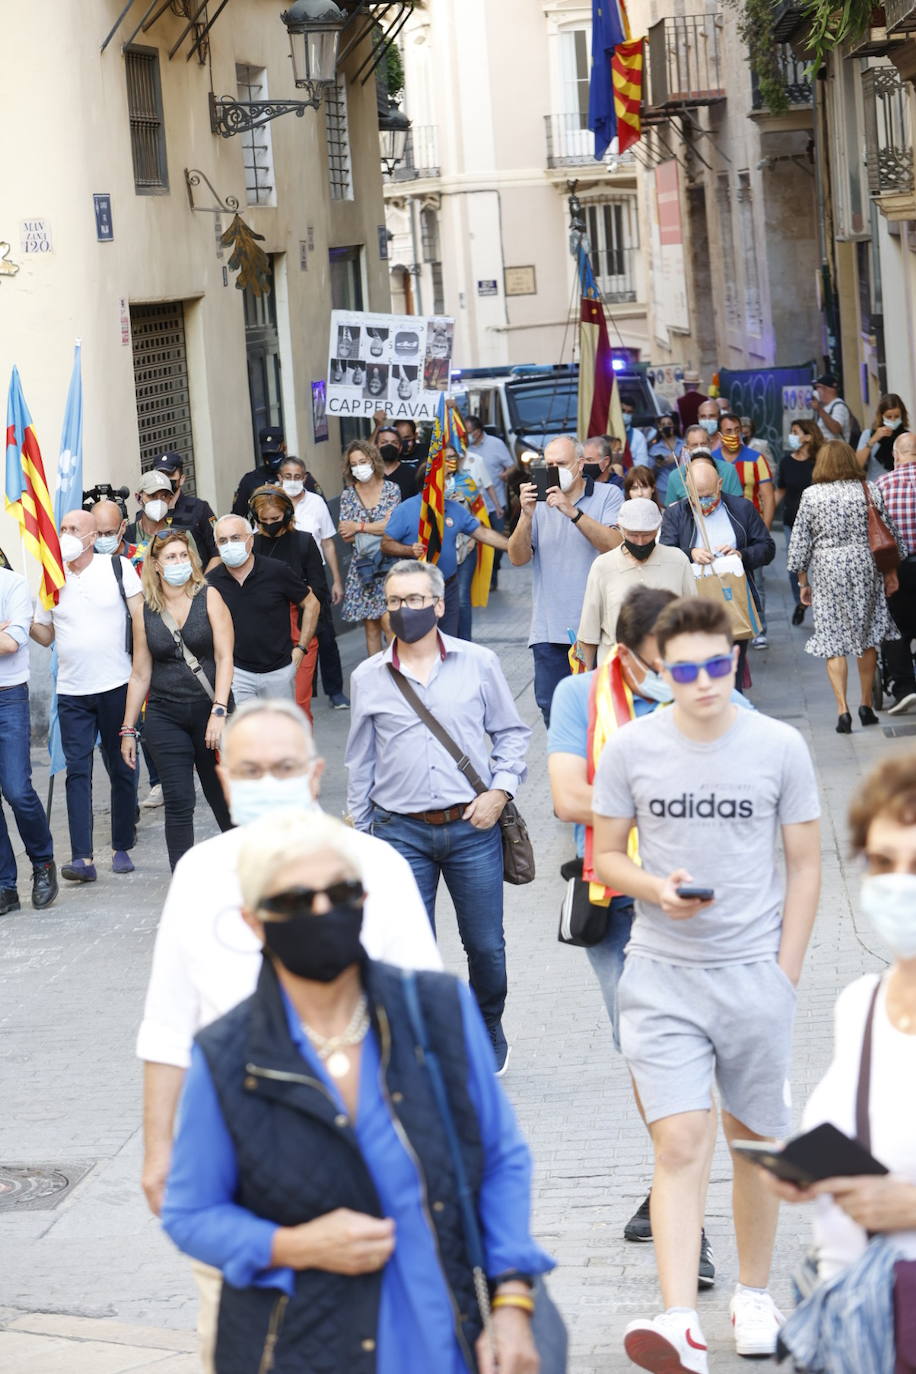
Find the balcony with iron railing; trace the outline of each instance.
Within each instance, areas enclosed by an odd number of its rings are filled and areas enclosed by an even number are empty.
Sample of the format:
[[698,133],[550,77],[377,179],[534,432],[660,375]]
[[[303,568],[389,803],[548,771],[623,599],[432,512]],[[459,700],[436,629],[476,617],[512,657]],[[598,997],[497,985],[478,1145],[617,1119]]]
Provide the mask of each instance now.
[[603,166],[612,172],[617,166],[629,168],[635,166],[635,158],[631,149],[621,155],[609,151],[602,163],[597,163],[594,154],[594,133],[586,127],[586,115],[577,112],[545,115],[547,167],[553,169],[575,166]]
[[[809,75],[809,64],[797,57],[788,43],[778,43],[776,47],[775,58],[779,81],[788,107],[811,107],[813,100],[813,88]],[[752,112],[762,112],[768,108],[756,71],[752,70]]]
[[440,172],[438,141],[438,126],[413,126],[408,132],[403,162],[396,167],[391,175],[385,174],[384,181],[388,184],[413,180],[439,178]]
[[916,0],[884,0],[884,8],[886,27],[888,34],[908,34],[916,31]]
[[592,247],[590,251],[592,266],[599,289],[607,304],[620,304],[638,301],[638,247],[614,247],[605,249]]
[[648,37],[648,108],[657,112],[693,108],[714,104],[724,100],[726,95],[720,71],[719,26],[715,14],[665,18],[650,27]]
[[863,107],[867,177],[869,193],[878,199],[879,207],[893,219],[916,218],[914,190],[914,163],[910,109],[910,84],[904,81],[894,66],[868,68],[862,75]]

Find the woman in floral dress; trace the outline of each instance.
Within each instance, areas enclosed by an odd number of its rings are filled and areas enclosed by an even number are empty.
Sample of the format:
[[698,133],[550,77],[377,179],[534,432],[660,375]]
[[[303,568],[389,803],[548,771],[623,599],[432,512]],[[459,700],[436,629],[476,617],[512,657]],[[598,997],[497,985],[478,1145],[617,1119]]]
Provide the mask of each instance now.
[[[377,446],[367,441],[357,439],[347,447],[344,457],[344,487],[340,501],[339,535],[354,548],[347,575],[341,614],[346,621],[363,622],[368,656],[381,650],[381,619],[385,611],[384,576],[381,570],[381,538],[391,513],[400,500],[400,491],[394,483],[385,480],[383,462]],[[372,572],[369,560],[374,560],[376,571]]]
[[850,734],[852,725],[847,699],[848,654],[856,657],[860,682],[861,702],[858,712],[863,727],[879,723],[873,709],[873,685],[878,651],[883,640],[899,637],[888,609],[883,578],[875,563],[867,536],[867,493],[897,541],[903,556],[906,552],[886,511],[880,492],[864,479],[852,448],[840,439],[825,443],[818,451],[811,485],[803,491],[794,523],[787,558],[788,570],[798,575],[802,604],[813,607],[814,632],[805,647],[808,653],[826,659],[826,669],[839,711],[837,733]]

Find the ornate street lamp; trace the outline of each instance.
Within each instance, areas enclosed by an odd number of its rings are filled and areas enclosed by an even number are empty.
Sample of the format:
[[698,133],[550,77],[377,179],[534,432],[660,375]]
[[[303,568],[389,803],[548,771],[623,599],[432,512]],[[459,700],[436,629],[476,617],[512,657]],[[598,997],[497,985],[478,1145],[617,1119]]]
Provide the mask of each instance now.
[[389,97],[388,111],[378,121],[381,162],[388,175],[392,176],[395,170],[404,160],[408,136],[412,123],[399,108],[396,101]]
[[322,88],[335,82],[339,36],[345,23],[345,16],[334,0],[297,0],[280,16],[289,34],[295,86],[308,92],[308,98],[303,100],[240,101],[225,97],[219,101],[210,93],[211,130],[225,138],[261,126],[286,113],[295,113],[300,119],[308,108],[317,109],[320,105]]

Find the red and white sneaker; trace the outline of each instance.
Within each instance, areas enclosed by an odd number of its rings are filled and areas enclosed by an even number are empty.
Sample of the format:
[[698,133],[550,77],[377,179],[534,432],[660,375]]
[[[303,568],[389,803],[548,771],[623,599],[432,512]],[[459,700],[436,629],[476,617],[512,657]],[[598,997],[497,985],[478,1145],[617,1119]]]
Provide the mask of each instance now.
[[624,1338],[625,1352],[634,1364],[655,1374],[708,1374],[707,1347],[697,1320],[686,1313],[664,1313],[652,1319],[632,1322],[627,1326]]
[[750,1357],[771,1356],[775,1353],[779,1330],[785,1319],[768,1293],[747,1292],[738,1290],[731,1300],[729,1310],[733,1327],[737,1354]]

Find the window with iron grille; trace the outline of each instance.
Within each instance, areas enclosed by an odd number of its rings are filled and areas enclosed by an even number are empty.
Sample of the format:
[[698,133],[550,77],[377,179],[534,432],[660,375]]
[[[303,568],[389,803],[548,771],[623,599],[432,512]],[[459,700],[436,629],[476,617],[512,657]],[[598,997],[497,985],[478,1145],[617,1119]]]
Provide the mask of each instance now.
[[[276,197],[270,125],[266,124],[242,133],[238,138],[242,146],[246,183],[246,201],[249,206],[276,206]],[[264,69],[245,64],[236,64],[237,98],[242,102],[268,101],[267,77]]]
[[353,200],[353,191],[346,88],[345,78],[339,76],[335,84],[325,88],[324,103],[328,152],[329,186],[332,200]]
[[437,211],[430,208],[423,208],[420,213],[421,245],[422,257],[424,262],[434,262],[440,260],[439,243],[439,224]]
[[158,50],[132,47],[125,50],[125,61],[131,146],[135,185],[137,194],[155,194],[169,190]]
[[635,260],[639,245],[639,236],[635,197],[629,196],[605,202],[596,202],[586,205],[586,218],[592,265],[598,285],[607,300],[621,302],[637,300]]

